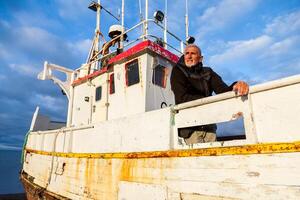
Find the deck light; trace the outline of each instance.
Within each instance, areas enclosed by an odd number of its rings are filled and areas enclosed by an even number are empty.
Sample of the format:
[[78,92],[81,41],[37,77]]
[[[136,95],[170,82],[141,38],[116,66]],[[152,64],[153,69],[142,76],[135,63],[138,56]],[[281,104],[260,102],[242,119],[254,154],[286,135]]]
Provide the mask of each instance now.
[[100,5],[97,3],[93,1],[93,3],[92,1],[88,7],[90,9],[96,12],[97,12],[97,9]]
[[187,36],[186,42],[189,44],[193,44],[195,42],[195,38],[191,36],[189,36],[188,38]]
[[158,10],[154,13],[154,19],[158,22],[162,22],[164,19],[164,13],[162,11]]

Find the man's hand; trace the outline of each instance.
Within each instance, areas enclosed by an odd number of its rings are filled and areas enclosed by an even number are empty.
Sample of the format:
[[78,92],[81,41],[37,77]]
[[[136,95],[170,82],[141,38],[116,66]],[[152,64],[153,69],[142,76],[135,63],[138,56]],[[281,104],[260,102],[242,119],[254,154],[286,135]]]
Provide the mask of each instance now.
[[233,87],[233,92],[234,90],[237,95],[243,95],[241,96],[246,95],[247,95],[249,91],[249,87],[247,83],[243,81],[238,81]]

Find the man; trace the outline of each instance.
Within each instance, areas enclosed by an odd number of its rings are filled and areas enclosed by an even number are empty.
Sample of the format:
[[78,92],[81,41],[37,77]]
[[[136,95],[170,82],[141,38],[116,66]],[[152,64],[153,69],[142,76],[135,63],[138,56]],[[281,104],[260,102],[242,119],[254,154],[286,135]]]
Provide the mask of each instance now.
[[[218,94],[230,91],[235,91],[237,95],[247,95],[249,90],[248,84],[242,81],[238,81],[229,86],[225,83],[223,81],[221,77],[209,67],[203,67],[202,63],[203,59],[200,48],[193,44],[189,44],[185,49],[183,58],[182,56],[174,68],[173,68],[171,76],[171,88],[174,93],[175,97],[175,103],[178,104],[202,98],[212,96],[213,91]],[[215,124],[209,124],[211,125],[206,125],[194,127],[179,129],[179,136],[184,138],[185,142],[189,145],[202,142],[211,142],[216,141],[216,128],[217,128]]]

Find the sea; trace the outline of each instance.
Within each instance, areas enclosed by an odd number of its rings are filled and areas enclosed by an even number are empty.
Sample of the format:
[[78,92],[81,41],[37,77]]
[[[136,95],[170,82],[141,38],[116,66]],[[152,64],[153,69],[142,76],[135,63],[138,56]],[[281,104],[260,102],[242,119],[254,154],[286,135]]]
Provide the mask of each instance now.
[[0,195],[3,194],[9,194],[24,193],[24,190],[21,183],[19,179],[19,174],[21,167],[21,157],[22,151],[18,150],[0,150]]

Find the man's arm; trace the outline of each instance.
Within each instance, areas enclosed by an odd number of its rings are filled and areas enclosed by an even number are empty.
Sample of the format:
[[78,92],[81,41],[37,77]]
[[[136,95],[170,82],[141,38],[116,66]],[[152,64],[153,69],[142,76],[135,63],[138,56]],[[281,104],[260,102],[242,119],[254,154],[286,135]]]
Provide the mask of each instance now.
[[218,74],[211,69],[211,75],[210,84],[213,90],[216,94],[218,94],[226,92],[231,91],[233,90],[233,86],[235,83],[231,84],[233,85],[228,86],[222,79]]
[[194,100],[204,97],[202,95],[196,94],[189,94],[187,88],[187,83],[188,81],[186,77],[183,73],[178,67],[174,67],[172,71],[170,80],[171,82],[171,88],[174,94],[175,98],[175,104],[178,104]]
[[213,71],[212,70],[212,74],[211,83],[212,87],[215,93],[218,94],[230,91],[235,91],[237,95],[247,95],[249,91],[249,86],[246,82],[242,81],[239,81],[235,82],[229,86],[225,83],[219,75]]

